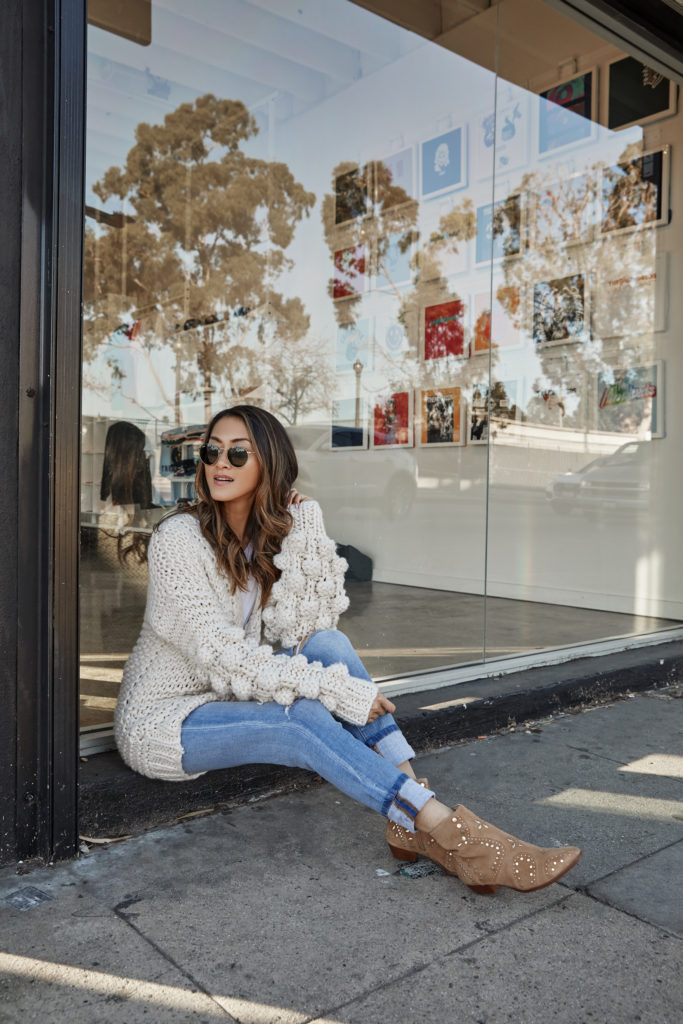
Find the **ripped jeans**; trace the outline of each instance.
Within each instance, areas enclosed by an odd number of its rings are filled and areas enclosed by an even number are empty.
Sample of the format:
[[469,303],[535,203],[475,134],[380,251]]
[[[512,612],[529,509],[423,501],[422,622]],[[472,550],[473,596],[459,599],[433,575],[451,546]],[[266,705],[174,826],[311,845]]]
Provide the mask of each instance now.
[[[305,768],[317,773],[344,793],[414,832],[414,818],[433,794],[395,767],[415,755],[390,713],[361,727],[336,719],[319,701],[302,698],[286,707],[274,702],[215,701],[196,708],[182,724],[183,770],[190,774],[247,764],[264,763]],[[370,678],[346,635],[336,629],[314,633],[301,650],[309,661],[319,661],[325,666],[341,662],[346,665],[351,675],[366,679]],[[293,649],[276,652],[281,656],[292,656]]]

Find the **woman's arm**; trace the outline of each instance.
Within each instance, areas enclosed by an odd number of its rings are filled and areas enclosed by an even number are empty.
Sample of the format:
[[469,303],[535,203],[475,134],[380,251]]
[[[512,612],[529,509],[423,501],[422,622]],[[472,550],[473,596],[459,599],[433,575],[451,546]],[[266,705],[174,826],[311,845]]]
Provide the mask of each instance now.
[[[349,675],[345,666],[338,664],[324,668],[318,663],[309,663],[303,655],[288,658],[275,656],[271,647],[247,639],[241,626],[231,621],[226,603],[231,600],[228,582],[219,578],[214,555],[193,523],[176,520],[164,525],[153,535],[149,550],[149,596],[147,618],[155,632],[183,653],[218,696],[226,699],[274,701],[287,706],[299,697],[317,699],[341,718],[358,725],[365,724],[377,692],[376,684]],[[219,592],[224,586],[225,602]]]

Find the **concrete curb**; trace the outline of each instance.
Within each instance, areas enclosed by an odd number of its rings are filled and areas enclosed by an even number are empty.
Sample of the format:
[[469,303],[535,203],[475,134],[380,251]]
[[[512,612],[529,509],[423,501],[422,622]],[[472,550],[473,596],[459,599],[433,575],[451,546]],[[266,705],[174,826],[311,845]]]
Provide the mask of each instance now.
[[[397,720],[417,753],[492,732],[518,723],[622,695],[671,685],[683,678],[683,642],[675,641],[597,658],[587,658],[559,665],[549,666],[403,696]],[[94,837],[127,835],[177,820],[182,816],[227,805],[243,803],[320,784],[319,777],[307,771],[268,765],[249,765],[204,775],[186,783],[172,783],[144,778],[129,770],[114,752],[91,757],[81,765],[79,792],[79,834]]]

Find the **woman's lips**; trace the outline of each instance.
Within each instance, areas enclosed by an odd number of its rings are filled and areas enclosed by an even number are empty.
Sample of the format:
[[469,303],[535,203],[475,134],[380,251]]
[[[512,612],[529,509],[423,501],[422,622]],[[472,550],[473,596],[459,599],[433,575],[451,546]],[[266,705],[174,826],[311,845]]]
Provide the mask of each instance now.
[[233,482],[233,478],[226,476],[214,476],[213,480],[214,484],[225,484]]

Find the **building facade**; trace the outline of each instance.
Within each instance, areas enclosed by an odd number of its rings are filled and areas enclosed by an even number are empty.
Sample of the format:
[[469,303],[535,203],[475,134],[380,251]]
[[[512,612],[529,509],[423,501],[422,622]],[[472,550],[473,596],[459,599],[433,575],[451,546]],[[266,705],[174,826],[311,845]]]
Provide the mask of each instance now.
[[199,438],[215,411],[248,401],[270,408],[287,425],[300,461],[299,489],[321,501],[330,534],[347,549],[351,606],[343,625],[386,692],[397,695],[549,661],[680,638],[683,619],[679,382],[683,386],[681,270],[683,12],[677,1],[619,4],[581,0],[450,0],[400,3],[305,0],[132,0],[113,5],[96,0],[9,0],[1,13],[7,161],[1,199],[6,243],[2,254],[3,372],[5,583],[1,596],[3,716],[0,728],[0,859],[73,856],[77,846],[77,756],[112,749],[111,722],[123,666],[140,627],[146,592],[145,543],[166,510],[191,498]]

